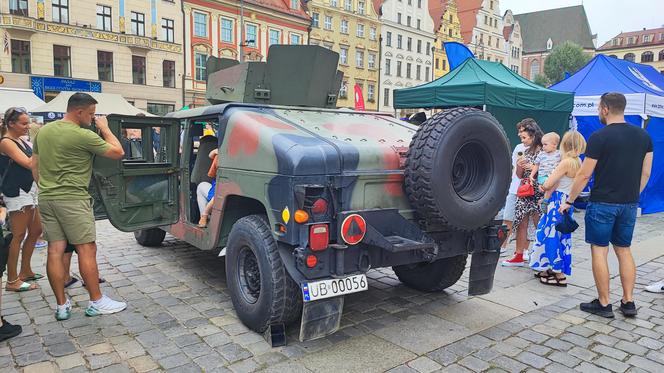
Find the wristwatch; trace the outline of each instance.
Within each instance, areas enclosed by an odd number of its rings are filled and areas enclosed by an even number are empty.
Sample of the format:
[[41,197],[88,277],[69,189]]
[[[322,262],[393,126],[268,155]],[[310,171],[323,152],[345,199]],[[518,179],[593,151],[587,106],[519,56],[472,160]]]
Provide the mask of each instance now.
[[569,202],[571,201],[567,200],[566,199],[565,204],[572,206],[574,203],[573,201]]

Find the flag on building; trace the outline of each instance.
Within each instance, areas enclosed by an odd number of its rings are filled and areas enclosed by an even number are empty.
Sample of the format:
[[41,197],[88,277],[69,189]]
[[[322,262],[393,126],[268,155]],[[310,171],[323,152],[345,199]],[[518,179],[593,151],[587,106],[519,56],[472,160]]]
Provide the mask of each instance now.
[[355,106],[355,110],[362,111],[366,110],[365,109],[364,99],[363,97],[362,88],[357,84],[355,84],[354,89]]

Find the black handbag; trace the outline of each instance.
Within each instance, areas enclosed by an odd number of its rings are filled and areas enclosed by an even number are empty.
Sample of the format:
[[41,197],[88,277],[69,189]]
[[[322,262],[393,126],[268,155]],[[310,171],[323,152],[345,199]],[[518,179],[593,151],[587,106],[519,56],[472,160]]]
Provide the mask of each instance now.
[[579,224],[575,220],[568,209],[561,217],[561,221],[556,224],[555,229],[559,232],[565,234],[569,234],[573,233],[577,228],[578,230]]

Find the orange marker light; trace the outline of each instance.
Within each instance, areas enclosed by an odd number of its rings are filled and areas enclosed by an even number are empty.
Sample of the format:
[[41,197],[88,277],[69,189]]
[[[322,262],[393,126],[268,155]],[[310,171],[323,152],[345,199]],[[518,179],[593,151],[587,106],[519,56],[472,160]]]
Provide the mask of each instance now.
[[294,214],[294,218],[295,222],[302,224],[302,223],[306,223],[309,219],[309,214],[305,211],[301,210],[297,210]]
[[306,263],[307,267],[312,268],[316,266],[317,262],[317,257],[313,255],[308,255],[306,259]]

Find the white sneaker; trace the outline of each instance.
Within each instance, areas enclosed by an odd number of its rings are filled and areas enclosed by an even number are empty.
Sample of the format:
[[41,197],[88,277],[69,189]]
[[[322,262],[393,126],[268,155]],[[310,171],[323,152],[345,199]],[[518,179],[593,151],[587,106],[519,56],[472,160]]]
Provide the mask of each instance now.
[[102,295],[102,298],[96,301],[90,301],[88,307],[85,312],[86,316],[95,316],[105,314],[111,314],[119,312],[124,310],[127,306],[126,302],[121,302],[113,300],[106,295]]
[[649,292],[656,293],[664,293],[664,281],[660,281],[647,286],[646,286],[645,290]]
[[506,248],[501,248],[500,253],[500,257],[502,257],[508,255],[508,252]]
[[529,262],[530,258],[530,252],[529,250],[525,250],[523,253],[523,258],[524,262]]

